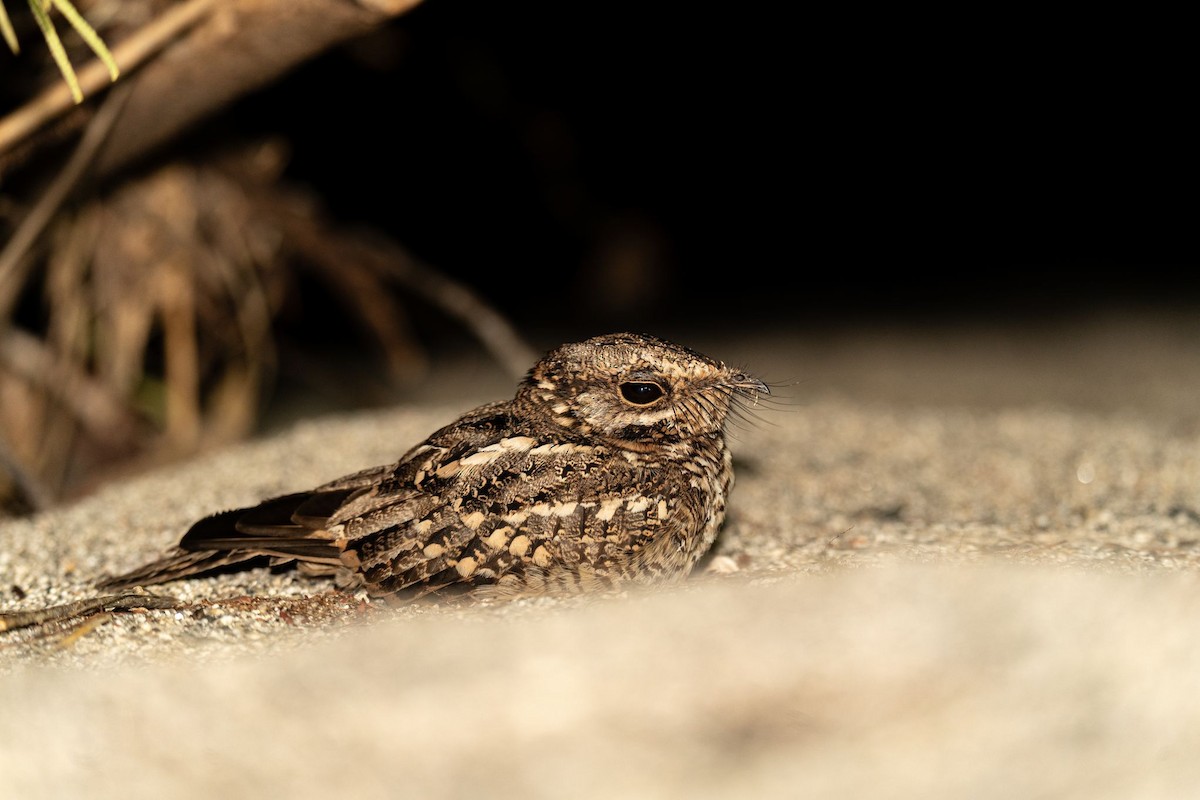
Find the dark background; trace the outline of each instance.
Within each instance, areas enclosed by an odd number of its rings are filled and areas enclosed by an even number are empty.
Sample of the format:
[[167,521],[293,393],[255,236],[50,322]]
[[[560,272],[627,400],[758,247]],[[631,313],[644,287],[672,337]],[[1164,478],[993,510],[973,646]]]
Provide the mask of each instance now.
[[287,136],[293,147],[289,178],[315,186],[336,218],[383,228],[428,262],[469,283],[527,330],[579,331],[672,325],[854,324],[865,318],[929,320],[1062,314],[1100,307],[1197,304],[1194,103],[1194,47],[1172,41],[1179,24],[1167,19],[1051,18],[1041,11],[813,11],[786,4],[729,6],[451,2],[432,0],[374,36],[312,62],[275,87],[242,101],[224,123]]

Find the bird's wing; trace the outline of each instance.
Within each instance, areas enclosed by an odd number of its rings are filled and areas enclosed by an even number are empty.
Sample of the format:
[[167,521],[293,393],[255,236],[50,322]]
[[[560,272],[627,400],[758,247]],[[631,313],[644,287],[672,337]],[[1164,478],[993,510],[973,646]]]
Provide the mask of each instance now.
[[[432,448],[428,441],[409,450],[397,463],[368,469],[338,479],[308,491],[271,498],[255,506],[229,510],[208,516],[192,525],[176,547],[157,560],[129,572],[102,580],[97,586],[108,590],[161,583],[269,557],[276,563],[294,560],[332,567],[342,567],[342,551],[337,538],[340,521],[383,512],[402,518],[406,505],[412,503],[411,514],[426,513],[439,499],[422,496],[409,479],[411,461]],[[502,404],[491,404],[466,416],[481,423],[467,426],[467,436],[457,436],[459,448],[473,447],[472,437],[485,439],[490,428],[503,423]],[[452,426],[448,426],[432,436],[450,445]]]
[[363,494],[346,503],[338,512],[355,511],[342,522],[340,545],[346,552],[342,559],[361,573],[366,583],[388,593],[414,588],[418,593],[519,580],[535,572],[581,586],[609,575],[627,577],[644,566],[638,555],[654,541],[692,523],[683,492],[672,490],[666,470],[645,469],[606,449],[519,433],[463,448],[456,443],[432,441],[406,464],[401,482],[393,486],[398,502],[381,489]]
[[205,517],[191,526],[178,545],[159,559],[129,572],[105,579],[97,584],[101,589],[119,589],[139,585],[151,585],[210,572],[217,569],[270,558],[276,563],[298,560],[330,567],[341,566],[341,551],[329,538],[323,526],[329,515],[343,500],[361,489],[346,488],[337,490],[302,492],[273,498],[253,507],[229,510]]

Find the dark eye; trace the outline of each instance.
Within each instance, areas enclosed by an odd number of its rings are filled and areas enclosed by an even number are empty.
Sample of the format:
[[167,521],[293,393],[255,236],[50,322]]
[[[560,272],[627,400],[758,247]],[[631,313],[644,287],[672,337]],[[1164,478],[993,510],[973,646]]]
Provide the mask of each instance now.
[[619,388],[621,396],[628,402],[635,405],[648,405],[661,398],[664,394],[663,390],[658,384],[651,382],[631,382],[622,383]]

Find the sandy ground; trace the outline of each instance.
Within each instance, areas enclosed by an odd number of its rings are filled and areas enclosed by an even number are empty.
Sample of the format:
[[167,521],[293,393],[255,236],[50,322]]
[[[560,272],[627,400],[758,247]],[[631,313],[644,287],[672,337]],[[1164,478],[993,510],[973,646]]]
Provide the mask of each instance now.
[[[166,585],[182,610],[123,613],[0,634],[0,797],[458,797],[615,797],[1176,798],[1200,793],[1200,625],[1200,312],[1097,316],[1041,325],[697,336],[683,341],[782,384],[783,404],[762,409],[759,423],[735,429],[738,478],[727,526],[707,571],[679,587],[615,597],[382,610],[325,592],[325,585],[263,571]],[[446,394],[400,410],[307,420],[273,436],[108,488],[68,508],[0,525],[0,612],[85,598],[94,577],[138,564],[169,546],[196,517],[384,462],[473,404],[505,393],[510,385],[486,367],[462,366],[436,380]]]

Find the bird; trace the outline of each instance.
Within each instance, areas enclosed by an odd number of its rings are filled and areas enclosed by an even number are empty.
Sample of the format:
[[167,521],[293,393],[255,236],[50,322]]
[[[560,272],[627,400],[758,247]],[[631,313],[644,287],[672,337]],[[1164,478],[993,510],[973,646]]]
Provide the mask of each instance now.
[[394,463],[363,470],[306,491],[270,498],[255,506],[219,512],[194,523],[170,552],[138,569],[99,581],[98,587],[115,591],[258,565],[299,568],[305,575],[335,576],[341,586],[365,589],[370,596],[404,599],[490,590],[504,594],[566,594],[682,580],[712,546],[722,525],[734,476],[726,423],[751,410],[770,389],[764,381],[686,347],[646,334],[615,333],[554,347],[530,369],[510,400],[488,403],[466,413],[413,446]]

